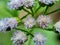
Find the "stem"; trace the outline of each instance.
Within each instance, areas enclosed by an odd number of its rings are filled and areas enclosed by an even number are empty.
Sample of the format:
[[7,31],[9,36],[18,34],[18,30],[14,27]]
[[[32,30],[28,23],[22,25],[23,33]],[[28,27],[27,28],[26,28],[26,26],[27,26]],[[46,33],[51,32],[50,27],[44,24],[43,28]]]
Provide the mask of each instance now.
[[60,7],[59,9],[57,9],[51,12],[47,13],[47,15],[54,13],[58,11],[60,11]]
[[48,9],[48,6],[47,6],[44,12],[45,15]]
[[33,37],[35,36],[29,32],[22,29],[15,28],[15,29],[20,30],[24,32],[27,32],[27,36],[29,34]]
[[27,10],[28,9],[23,8],[23,10],[29,13],[30,14],[32,13]]
[[50,30],[54,31],[56,29],[52,28],[54,29],[46,29],[44,30],[49,30],[50,32]]
[[34,16],[34,13],[32,8],[30,8],[31,12],[32,12],[32,16]]
[[23,19],[29,15],[29,12],[28,14],[21,18],[22,19]]
[[31,35],[29,39],[28,45],[31,45],[31,41],[32,37]]
[[35,12],[36,13],[41,7],[40,5]]

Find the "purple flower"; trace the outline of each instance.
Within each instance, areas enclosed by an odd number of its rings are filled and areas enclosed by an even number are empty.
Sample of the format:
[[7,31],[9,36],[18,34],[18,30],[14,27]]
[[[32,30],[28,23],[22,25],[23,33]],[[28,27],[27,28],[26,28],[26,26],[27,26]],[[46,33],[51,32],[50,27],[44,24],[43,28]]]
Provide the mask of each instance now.
[[56,32],[57,30],[60,34],[60,21],[59,21],[53,26],[56,28]]
[[32,28],[35,24],[35,19],[31,16],[30,15],[26,17],[27,18],[23,20],[24,24],[26,27],[27,28]]
[[27,7],[32,7],[34,4],[34,0],[24,0],[24,6]]
[[13,44],[18,45],[22,45],[27,39],[27,37],[24,32],[22,32],[18,30],[19,31],[14,32],[14,33],[11,39],[13,42]]
[[49,17],[51,16],[41,15],[37,18],[37,23],[38,23],[40,27],[45,28],[49,26],[49,23],[50,25],[52,23],[52,19]]
[[33,39],[36,45],[45,45],[46,41],[47,40],[45,36],[40,33],[37,33],[35,34]]
[[17,20],[14,18],[4,18],[3,21],[7,27],[8,29],[8,27],[12,29],[11,30],[14,28],[16,28],[18,24]]
[[0,21],[0,31],[6,31],[7,27],[5,23],[6,22]]
[[39,0],[40,2],[45,4],[48,5],[56,2],[58,0]]
[[14,9],[12,10],[17,9],[22,6],[23,6],[24,2],[24,0],[10,0],[10,3],[9,1],[8,6],[11,8],[9,9]]

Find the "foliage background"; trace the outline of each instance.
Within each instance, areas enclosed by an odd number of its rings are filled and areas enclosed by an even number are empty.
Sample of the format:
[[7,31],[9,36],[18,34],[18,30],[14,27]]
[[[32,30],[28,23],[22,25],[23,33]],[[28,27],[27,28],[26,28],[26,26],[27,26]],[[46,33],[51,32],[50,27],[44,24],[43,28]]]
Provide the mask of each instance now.
[[[23,10],[17,10],[19,11],[14,10],[10,10],[7,5],[7,4],[9,0],[0,0],[0,19],[7,17],[19,17],[20,18],[26,15],[27,13]],[[34,32],[33,30],[32,34],[39,32],[46,36],[47,38],[47,40],[46,45],[60,45],[60,36],[58,34],[51,30],[49,31],[50,30],[45,30],[38,28],[33,28]],[[12,31],[2,32],[0,32],[0,45],[12,45],[11,37],[14,31],[16,31],[14,28]],[[50,15],[54,22],[54,23],[60,19],[60,13],[59,15],[60,11],[52,14],[50,14]],[[57,3],[48,9],[47,13],[54,10],[58,8],[60,8],[60,2]],[[26,41],[24,45],[35,45],[30,35],[27,37],[29,37],[27,43]],[[35,14],[37,15],[41,14],[43,12],[45,8],[41,8],[41,10],[40,10]],[[28,31],[30,30],[25,29],[25,27],[21,25],[17,28],[19,28],[24,29]],[[37,7],[36,6],[33,8],[33,10],[37,8],[39,5],[38,4],[37,2]],[[54,26],[52,25],[48,28],[52,28]],[[24,11],[24,15],[23,13]]]

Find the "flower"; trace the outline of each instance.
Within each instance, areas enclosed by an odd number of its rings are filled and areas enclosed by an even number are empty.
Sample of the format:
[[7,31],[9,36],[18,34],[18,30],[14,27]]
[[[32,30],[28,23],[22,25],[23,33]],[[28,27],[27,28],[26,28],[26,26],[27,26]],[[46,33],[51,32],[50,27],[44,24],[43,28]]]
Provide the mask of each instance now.
[[12,31],[12,29],[17,27],[18,23],[16,19],[14,18],[5,18],[1,20],[0,23],[0,31],[6,31],[9,27]]
[[34,0],[24,0],[24,6],[27,7],[32,7],[34,4]]
[[26,19],[23,20],[24,24],[26,27],[27,28],[32,28],[35,24],[35,19],[31,16],[27,16]]
[[37,18],[37,23],[38,23],[40,27],[45,28],[49,26],[49,23],[50,25],[52,23],[52,19],[49,17],[51,16],[41,15]]
[[2,21],[0,21],[0,31],[6,31],[7,27],[5,23]]
[[17,9],[22,6],[23,6],[24,2],[24,0],[10,0],[10,3],[9,1],[8,6],[11,8],[9,9],[14,9],[12,10]]
[[45,44],[47,39],[46,39],[45,35],[44,37],[41,33],[37,33],[35,34],[33,39],[36,44],[37,45],[44,45]]
[[7,22],[8,27],[12,28],[11,29],[12,31],[12,29],[17,27],[18,23],[16,19],[14,18],[9,18]]
[[59,21],[53,26],[56,28],[56,32],[57,30],[60,34],[60,21]]
[[46,4],[47,5],[55,3],[57,0],[39,0],[40,2]]
[[22,32],[18,30],[19,31],[14,32],[14,33],[11,39],[13,42],[13,44],[18,45],[22,45],[27,39],[27,35],[26,37],[25,33]]
[[17,20],[14,18],[4,18],[3,20],[5,23],[7,27],[8,29],[8,27],[12,29],[11,30],[14,28],[16,28],[18,24]]

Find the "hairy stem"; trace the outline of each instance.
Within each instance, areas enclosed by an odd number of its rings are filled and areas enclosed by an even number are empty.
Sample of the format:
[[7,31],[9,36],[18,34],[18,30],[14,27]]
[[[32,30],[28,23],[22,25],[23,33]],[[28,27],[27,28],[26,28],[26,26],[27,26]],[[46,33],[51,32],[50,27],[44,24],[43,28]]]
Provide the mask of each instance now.
[[48,6],[47,6],[44,12],[45,15],[48,9]]
[[23,8],[23,10],[29,13],[30,14],[32,13],[27,10],[28,9]]
[[31,35],[33,37],[35,36],[29,32],[22,29],[16,28],[14,29],[20,30],[27,33],[28,36],[28,34]]
[[31,45],[32,36],[28,35],[31,36],[29,38],[28,45]]
[[30,9],[32,13],[33,18],[34,17],[34,13],[32,7]]
[[41,7],[40,5],[35,12],[36,13]]
[[29,14],[28,12],[28,14],[21,18],[22,19],[26,18]]
[[58,11],[60,11],[60,7],[59,9],[57,9],[51,12],[47,13],[47,15],[54,13]]

